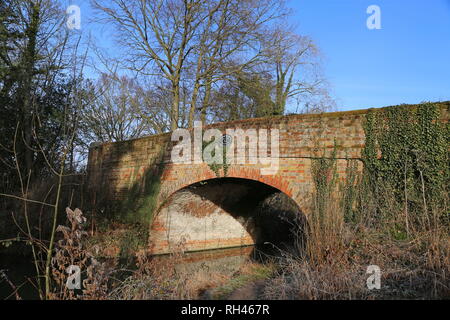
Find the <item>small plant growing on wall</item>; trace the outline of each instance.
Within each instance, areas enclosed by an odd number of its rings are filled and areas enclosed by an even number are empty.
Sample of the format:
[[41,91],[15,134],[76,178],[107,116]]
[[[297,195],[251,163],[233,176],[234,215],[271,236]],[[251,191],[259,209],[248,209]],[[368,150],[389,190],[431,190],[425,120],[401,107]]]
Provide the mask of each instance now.
[[[227,160],[227,153],[229,146],[230,148],[231,141],[231,137],[227,135],[223,135],[223,137],[221,141],[213,141],[207,142],[203,141],[203,146],[202,150],[204,151],[206,147],[212,144],[219,144],[219,149],[221,150],[222,154],[222,163],[208,163],[209,168],[214,172],[217,177],[220,177],[220,170],[222,169],[224,178],[228,175],[228,171],[230,167],[230,162],[228,158]],[[215,152],[217,151],[215,149],[210,156],[214,157],[216,156]]]

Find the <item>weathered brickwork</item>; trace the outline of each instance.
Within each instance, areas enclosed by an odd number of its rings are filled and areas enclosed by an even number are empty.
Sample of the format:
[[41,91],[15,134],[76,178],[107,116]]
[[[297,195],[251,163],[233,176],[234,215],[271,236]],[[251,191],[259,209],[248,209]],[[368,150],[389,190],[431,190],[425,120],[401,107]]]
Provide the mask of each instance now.
[[[337,158],[344,159],[359,159],[364,142],[364,134],[361,124],[365,111],[353,111],[351,112],[333,113],[318,115],[296,115],[266,119],[251,119],[211,125],[205,128],[217,128],[225,132],[226,128],[257,129],[263,128],[267,129],[276,128],[280,130],[280,165],[278,173],[273,176],[264,176],[260,174],[261,165],[233,165],[228,172],[228,177],[245,178],[260,181],[281,190],[302,204],[302,194],[311,188],[311,158],[318,157],[331,154],[335,141],[337,145]],[[188,164],[173,164],[170,160],[171,149],[173,145],[170,134],[164,134],[117,143],[109,143],[91,148],[89,156],[89,185],[107,195],[112,200],[119,199],[134,183],[140,183],[147,172],[151,170],[160,175],[162,185],[159,203],[163,201],[172,193],[190,184],[204,180],[216,178],[216,174],[211,170],[207,164],[196,165]],[[342,171],[345,167],[345,160],[340,163]]]
[[[279,129],[280,137],[279,171],[274,175],[261,175],[261,165],[249,164],[232,165],[228,171],[227,177],[250,179],[264,183],[280,190],[292,198],[307,216],[310,209],[310,199],[313,188],[311,172],[312,158],[332,155],[335,144],[339,177],[345,180],[345,170],[348,159],[360,160],[365,139],[363,125],[367,110],[307,115],[295,115],[267,118],[243,120],[216,124],[205,127],[205,129],[216,128],[225,133],[226,129],[269,129],[274,128]],[[171,140],[171,134],[163,134],[117,143],[109,143],[92,147],[89,154],[88,175],[88,184],[92,191],[105,199],[113,201],[123,199],[132,187],[144,188],[145,180],[152,176],[162,183],[155,201],[157,209],[175,192],[191,184],[218,177],[207,164],[173,164],[170,160],[171,151],[174,144]],[[448,108],[443,114],[448,120]],[[228,239],[234,244],[237,239]]]

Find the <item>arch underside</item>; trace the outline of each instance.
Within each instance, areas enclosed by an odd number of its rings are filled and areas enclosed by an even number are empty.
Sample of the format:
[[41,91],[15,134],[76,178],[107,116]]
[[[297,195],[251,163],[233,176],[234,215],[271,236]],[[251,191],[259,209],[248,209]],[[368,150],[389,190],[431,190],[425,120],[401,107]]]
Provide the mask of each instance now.
[[261,182],[248,179],[236,178],[214,178],[189,185],[173,193],[167,200],[154,218],[150,233],[150,250],[152,254],[163,254],[181,251],[197,251],[253,245],[260,246],[287,247],[287,243],[293,243],[294,226],[304,223],[304,217],[299,207],[289,196],[277,189]]

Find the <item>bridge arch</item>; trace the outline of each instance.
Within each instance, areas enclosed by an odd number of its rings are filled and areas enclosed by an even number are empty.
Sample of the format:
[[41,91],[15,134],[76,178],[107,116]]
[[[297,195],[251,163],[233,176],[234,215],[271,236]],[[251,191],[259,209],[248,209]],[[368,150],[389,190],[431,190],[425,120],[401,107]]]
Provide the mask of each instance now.
[[[208,180],[220,178],[213,172],[207,164],[203,163],[194,167],[190,165],[184,166],[167,166],[161,176],[163,183],[159,197],[158,202],[160,206],[174,193],[181,189],[200,182]],[[265,175],[261,175],[260,168],[247,165],[248,166],[233,166],[229,168],[226,177],[222,178],[238,178],[256,181],[267,185],[277,189],[293,199],[300,206],[296,199],[293,196],[293,189],[287,181],[280,176]]]
[[271,254],[276,254],[283,250],[289,250],[296,253],[304,249],[306,218],[298,204],[285,192],[269,184],[253,178],[248,178],[249,172],[243,177],[228,176],[224,177],[212,177],[181,186],[167,197],[154,216],[150,232],[150,251],[154,254],[161,254],[173,252],[178,250],[189,251],[195,251],[251,245],[255,245],[259,252]]

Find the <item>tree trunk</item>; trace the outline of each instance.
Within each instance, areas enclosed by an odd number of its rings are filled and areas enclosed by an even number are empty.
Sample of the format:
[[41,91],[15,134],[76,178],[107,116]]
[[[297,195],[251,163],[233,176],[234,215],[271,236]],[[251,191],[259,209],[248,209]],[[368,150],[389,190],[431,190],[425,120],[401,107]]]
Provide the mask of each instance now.
[[17,138],[20,138],[22,148],[24,165],[24,173],[26,177],[32,172],[33,166],[33,157],[34,153],[32,149],[33,111],[32,92],[32,85],[37,57],[36,56],[36,45],[38,30],[40,22],[40,7],[38,3],[32,4],[31,20],[26,32],[28,43],[24,53],[24,64],[21,95],[20,101],[22,112],[21,130],[22,136]]
[[180,94],[179,81],[175,80],[172,85],[173,94],[173,98],[171,114],[171,131],[177,130],[178,126],[179,112]]
[[212,81],[208,80],[205,86],[205,96],[202,104],[201,115],[201,119],[202,123],[206,123],[207,109],[208,107],[211,94],[211,82]]
[[191,128],[193,127],[194,119],[196,110],[196,106],[197,102],[199,88],[200,86],[198,81],[196,81],[193,91],[191,99],[191,103],[190,107],[188,123],[188,127]]

